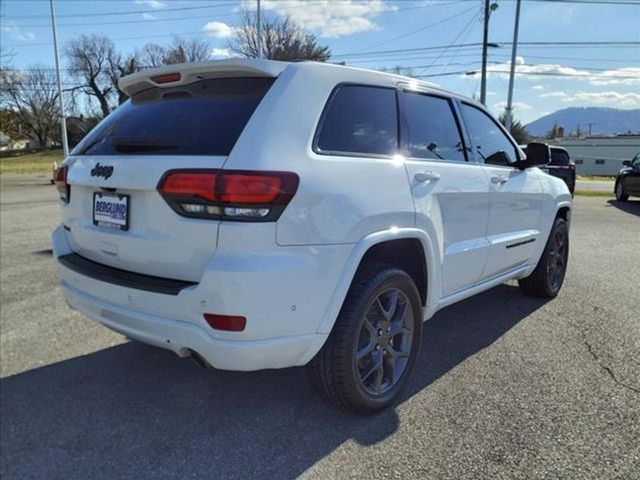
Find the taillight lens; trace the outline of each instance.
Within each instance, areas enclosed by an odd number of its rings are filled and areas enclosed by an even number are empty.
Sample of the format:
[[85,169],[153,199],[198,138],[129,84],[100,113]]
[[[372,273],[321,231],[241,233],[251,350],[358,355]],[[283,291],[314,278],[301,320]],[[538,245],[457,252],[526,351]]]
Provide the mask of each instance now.
[[244,331],[246,324],[246,318],[241,316],[234,316],[211,314],[205,313],[204,316],[205,319],[210,326],[215,329],[229,331]]
[[159,183],[158,190],[175,212],[185,216],[199,218],[236,220],[241,221],[276,221],[297,190],[299,179],[295,173],[288,172],[205,170],[174,170],[166,173]]
[[164,74],[162,75],[151,77],[151,80],[157,84],[161,84],[177,82],[181,80],[181,75],[178,71],[174,73]]
[[54,182],[59,193],[60,198],[63,202],[68,203],[70,199],[70,186],[67,182],[68,166],[61,166],[56,169],[54,177],[55,178]]

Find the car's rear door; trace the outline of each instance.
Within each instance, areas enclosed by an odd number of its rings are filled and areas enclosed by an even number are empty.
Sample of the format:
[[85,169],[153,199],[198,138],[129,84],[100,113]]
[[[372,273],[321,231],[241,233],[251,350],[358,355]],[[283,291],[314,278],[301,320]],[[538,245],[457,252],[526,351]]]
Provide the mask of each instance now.
[[489,254],[486,231],[489,214],[489,181],[482,166],[468,161],[461,128],[456,117],[455,106],[451,99],[431,93],[400,90],[399,96],[401,135],[401,147],[409,177],[416,214],[416,225],[438,238],[442,260],[442,290],[441,295],[445,296],[475,284],[479,279]]
[[[173,87],[151,87],[137,93],[99,124],[74,150],[65,163],[68,169],[67,180],[70,186],[70,202],[62,205],[62,218],[68,240],[74,252],[96,262],[120,269],[151,275],[197,282],[216,248],[219,221],[178,215],[156,189],[159,183],[168,170],[218,169],[222,167],[256,108],[275,79],[266,77],[240,78],[209,78]],[[204,206],[184,204],[181,208],[198,209]]]
[[537,169],[520,170],[511,165],[521,157],[516,145],[494,119],[482,109],[469,103],[462,102],[460,107],[469,136],[473,153],[483,164],[491,183],[491,204],[487,232],[487,237],[490,244],[490,254],[482,275],[486,280],[531,262],[539,242],[544,242],[540,231],[543,202],[542,187]]

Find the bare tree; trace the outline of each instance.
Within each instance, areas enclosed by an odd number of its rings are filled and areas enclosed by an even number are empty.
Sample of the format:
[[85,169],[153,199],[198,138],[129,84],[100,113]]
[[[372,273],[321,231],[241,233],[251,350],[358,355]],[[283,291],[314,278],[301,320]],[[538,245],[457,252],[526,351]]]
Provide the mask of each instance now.
[[70,41],[65,48],[65,55],[68,59],[71,76],[78,82],[78,87],[86,94],[94,98],[98,101],[103,116],[107,116],[110,111],[111,98],[117,89],[114,85],[111,74],[111,66],[117,63],[118,56],[113,43],[109,38],[103,35],[84,35]]
[[153,68],[173,64],[205,61],[210,58],[211,46],[206,40],[195,38],[189,40],[178,36],[174,36],[172,43],[166,46],[153,43],[146,44],[137,55],[142,66],[149,68]]
[[134,53],[124,56],[119,53],[115,53],[108,58],[109,67],[108,68],[108,74],[112,84],[113,90],[117,92],[119,105],[125,102],[129,98],[127,94],[119,89],[118,84],[119,79],[125,76],[135,72],[141,69],[141,61],[138,53]]
[[30,67],[24,71],[14,70],[7,68],[0,70],[0,98],[12,112],[14,121],[18,123],[23,132],[28,136],[38,141],[41,146],[46,146],[60,134],[58,125],[59,117],[58,98],[55,74],[51,69],[40,65]]
[[142,49],[139,55],[141,64],[146,67],[151,68],[159,67],[165,65],[165,53],[166,49],[162,46],[154,43],[147,43]]
[[176,35],[173,39],[172,44],[166,48],[165,60],[165,64],[189,63],[192,62],[206,61],[210,58],[211,46],[208,41],[197,38],[184,39]]
[[235,29],[235,37],[230,41],[228,48],[235,53],[242,56],[252,58],[257,58],[261,49],[262,56],[269,59],[286,61],[303,60],[327,61],[331,55],[330,48],[318,45],[315,36],[306,32],[288,17],[281,18],[275,16],[263,18],[261,22],[261,38],[262,48],[258,49],[257,20],[255,12],[245,10],[241,15],[240,25]]

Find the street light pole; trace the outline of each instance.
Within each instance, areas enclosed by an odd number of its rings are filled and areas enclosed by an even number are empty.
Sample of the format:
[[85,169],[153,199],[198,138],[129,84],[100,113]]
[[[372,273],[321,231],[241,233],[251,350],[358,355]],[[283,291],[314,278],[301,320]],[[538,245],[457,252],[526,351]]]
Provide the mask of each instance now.
[[50,0],[51,18],[52,24],[53,40],[55,60],[57,83],[58,94],[60,110],[62,142],[64,158],[68,156],[69,152],[68,143],[65,112],[60,69],[59,60],[59,55],[57,41],[57,36],[55,16],[54,0]]
[[262,58],[262,53],[261,22],[261,9],[260,0],[257,0],[257,48],[258,58]]
[[512,106],[514,83],[517,48],[519,24],[521,0],[517,0],[516,5],[514,32],[512,48],[508,94],[507,104],[505,111],[505,128],[510,131],[512,120]]

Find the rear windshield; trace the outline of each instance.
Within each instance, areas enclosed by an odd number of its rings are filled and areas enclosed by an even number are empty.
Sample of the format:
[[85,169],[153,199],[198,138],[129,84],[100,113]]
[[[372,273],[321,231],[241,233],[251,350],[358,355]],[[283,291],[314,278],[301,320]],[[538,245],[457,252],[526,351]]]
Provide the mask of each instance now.
[[176,155],[208,155],[225,156],[229,154],[252,114],[274,81],[274,78],[220,78],[201,80],[187,85],[170,88],[151,88],[135,95],[107,117],[79,143],[73,151],[72,155],[112,155],[127,154]]
[[566,151],[557,149],[551,148],[551,160],[550,165],[570,165],[570,159],[568,154]]

